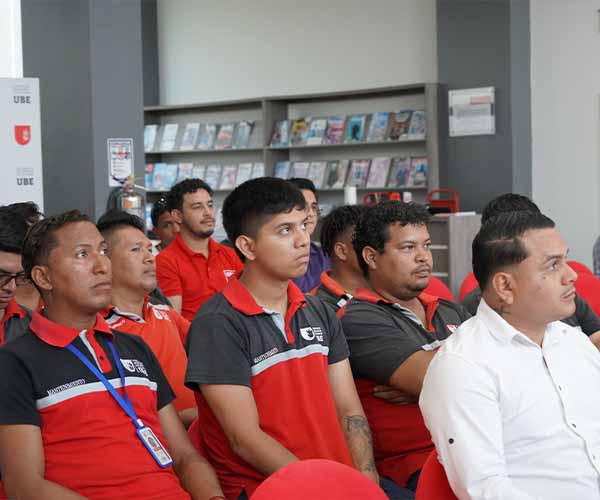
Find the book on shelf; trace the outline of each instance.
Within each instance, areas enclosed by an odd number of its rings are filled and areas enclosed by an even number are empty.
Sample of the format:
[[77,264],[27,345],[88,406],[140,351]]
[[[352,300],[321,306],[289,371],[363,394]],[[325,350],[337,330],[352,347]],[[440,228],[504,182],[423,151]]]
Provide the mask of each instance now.
[[309,168],[308,175],[308,179],[311,180],[317,189],[322,189],[324,185],[325,178],[327,167],[327,161],[317,161],[311,163]]
[[327,128],[327,118],[313,118],[310,123],[310,127],[307,134],[306,145],[318,145],[322,144],[325,132]]
[[327,169],[327,175],[326,179],[325,188],[330,189],[342,189],[345,185],[349,164],[349,160],[334,160],[328,162]]
[[289,120],[279,120],[274,122],[273,132],[270,144],[270,146],[275,147],[287,147],[289,140]]
[[162,163],[155,163],[154,166],[152,180],[152,190],[157,191],[168,191],[175,183],[177,179],[178,168],[178,164],[169,164],[160,162]]
[[411,117],[408,135],[408,139],[421,140],[425,140],[427,132],[426,117],[425,112],[421,110],[414,110]]
[[155,165],[151,163],[147,163],[145,166],[145,186],[148,190],[152,188],[152,181],[154,166]]
[[327,119],[327,128],[325,134],[323,143],[330,145],[342,144],[344,137],[345,117],[336,116],[332,116]]
[[192,178],[199,179],[204,179],[206,170],[206,166],[203,164],[197,164],[193,166],[192,173]]
[[193,150],[195,147],[198,135],[200,124],[195,122],[191,123],[187,123],[183,134],[179,150],[186,151]]
[[427,185],[428,167],[428,158],[425,156],[415,156],[411,158],[411,165],[412,185],[415,187],[424,187]]
[[199,135],[197,149],[200,150],[209,150],[213,149],[217,133],[218,127],[216,124],[204,124],[204,123],[200,125],[199,131]]
[[235,126],[234,122],[221,125],[217,134],[216,139],[214,145],[214,149],[219,150],[232,149],[233,139]]
[[235,132],[233,144],[233,149],[241,149],[248,148],[251,134],[254,122],[245,120],[238,123]]
[[158,129],[158,125],[146,125],[144,129],[144,152],[150,152],[154,150]]
[[401,140],[406,140],[408,137],[408,132],[409,132],[412,110],[402,110],[402,111],[391,113],[390,118],[390,124],[388,136],[388,139],[396,141]]
[[293,146],[298,146],[305,145],[310,124],[310,118],[302,118],[294,120],[294,121],[291,127],[290,134],[290,144]]
[[387,182],[390,169],[391,158],[387,157],[378,157],[372,159],[366,186],[368,188],[385,188]]
[[347,121],[346,126],[345,136],[344,143],[358,143],[363,142],[364,138],[365,127],[367,118],[367,114],[356,114],[350,116]]
[[260,178],[265,176],[265,166],[263,162],[255,162],[253,166],[252,173],[252,179]]
[[289,178],[308,178],[309,162],[297,161],[292,163],[290,175]]
[[159,151],[172,151],[174,148],[176,140],[178,129],[178,124],[167,124],[162,127],[162,133]]
[[367,142],[380,142],[385,141],[387,135],[387,131],[389,122],[389,112],[375,112],[372,116],[367,135]]
[[219,189],[223,190],[232,189],[236,186],[236,179],[238,168],[238,166],[234,164],[229,165],[224,165],[222,171]]
[[153,206],[154,208],[154,203],[148,202],[145,205],[145,226],[147,231],[151,231],[153,228],[152,217],[151,217]]
[[188,179],[192,177],[193,167],[193,163],[185,162],[186,163],[181,162],[183,163],[179,163],[178,169],[178,173],[176,183],[178,183],[184,180]]
[[253,165],[251,162],[245,162],[239,164],[238,169],[236,181],[236,186],[237,186],[245,182],[251,178]]
[[392,159],[392,164],[387,186],[390,188],[394,188],[409,187],[409,182],[411,182],[411,163],[409,157],[398,157]]
[[368,176],[370,160],[366,159],[361,159],[359,160],[352,160],[350,164],[350,170],[347,179],[346,186],[355,186],[360,188],[365,187]]
[[218,189],[222,169],[222,165],[212,164],[207,166],[204,181],[210,186],[212,190]]
[[288,179],[290,171],[290,161],[280,161],[275,163],[273,171],[273,177],[284,179]]

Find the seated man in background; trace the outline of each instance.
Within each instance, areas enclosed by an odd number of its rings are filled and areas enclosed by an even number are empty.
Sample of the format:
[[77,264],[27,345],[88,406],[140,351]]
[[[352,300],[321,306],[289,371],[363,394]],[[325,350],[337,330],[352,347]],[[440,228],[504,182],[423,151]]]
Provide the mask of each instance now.
[[331,264],[331,270],[322,271],[320,279],[320,285],[311,291],[312,294],[331,306],[336,313],[351,299],[357,288],[366,286],[352,243],[352,239],[356,223],[367,208],[362,205],[346,205],[335,209],[323,219],[320,239],[323,250],[330,260]]
[[473,242],[473,270],[483,292],[483,298],[475,316],[463,324],[444,344],[430,365],[421,393],[420,406],[452,489],[459,498],[477,500],[590,499],[599,497],[600,467],[600,355],[582,332],[560,321],[575,311],[575,273],[567,264],[567,246],[550,219],[538,212],[522,211],[500,214],[483,225]]
[[[303,293],[307,293],[314,288],[319,285],[322,272],[330,268],[330,261],[318,244],[310,242],[310,256],[306,272],[301,276],[293,280]],[[307,225],[308,232],[311,238],[316,228],[318,221],[319,208],[318,204],[317,191],[312,181],[304,178],[293,178],[288,181],[301,190],[306,203],[306,208],[308,216]]]
[[[388,201],[369,208],[356,225],[354,237],[354,246],[368,288],[359,289],[346,307],[342,322],[351,353],[350,360],[358,391],[373,433],[375,457],[379,474],[415,491],[420,471],[433,446],[416,402],[420,392],[425,373],[439,346],[468,316],[467,312],[457,304],[422,293],[428,284],[433,265],[428,228],[429,212],[419,204]],[[389,389],[381,385],[392,387],[393,400],[382,399]]]
[[108,306],[111,298],[111,265],[104,240],[93,223],[76,210],[38,221],[28,232],[23,249],[23,267],[40,291],[45,304],[42,313],[34,312],[28,332],[0,348],[0,467],[5,490],[9,498],[54,499],[96,499],[137,498],[161,500],[190,498],[183,488],[196,499],[222,495],[212,467],[196,453],[171,402],[174,396],[153,353],[141,338],[111,330],[99,313]]
[[106,243],[113,270],[111,306],[103,314],[110,327],[117,330],[141,336],[156,356],[176,396],[173,403],[186,427],[190,425],[197,413],[193,393],[183,385],[187,360],[183,345],[189,329],[189,322],[169,306],[152,304],[149,299],[149,295],[156,286],[156,268],[150,240],[144,235],[144,223],[140,218],[122,211],[109,211],[98,220],[97,226]]
[[156,247],[157,251],[160,252],[172,242],[179,230],[179,226],[173,218],[170,211],[167,206],[167,202],[165,198],[160,198],[153,206],[151,212],[151,217],[153,228],[153,233],[159,238],[160,242]]

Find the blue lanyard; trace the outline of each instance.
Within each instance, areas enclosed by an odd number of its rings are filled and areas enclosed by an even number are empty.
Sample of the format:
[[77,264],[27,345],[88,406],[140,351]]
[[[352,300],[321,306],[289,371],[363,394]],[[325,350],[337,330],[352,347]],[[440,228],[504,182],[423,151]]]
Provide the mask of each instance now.
[[143,423],[137,417],[133,406],[127,395],[125,387],[125,376],[118,356],[112,342],[107,339],[107,343],[110,349],[121,380],[121,384],[124,392],[124,397],[121,396],[98,369],[81,351],[71,344],[67,345],[67,349],[73,353],[103,384],[111,395],[132,420],[136,428],[143,428]]

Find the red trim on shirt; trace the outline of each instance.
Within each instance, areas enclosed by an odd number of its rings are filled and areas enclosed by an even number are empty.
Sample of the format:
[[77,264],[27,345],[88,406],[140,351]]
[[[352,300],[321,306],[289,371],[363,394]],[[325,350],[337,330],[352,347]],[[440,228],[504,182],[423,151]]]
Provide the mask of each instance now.
[[321,283],[325,288],[339,298],[348,294],[339,283],[333,279],[330,275],[331,270],[327,270],[322,273],[320,277]]
[[0,322],[0,345],[4,344],[4,325],[8,319],[16,316],[22,318],[26,316],[26,312],[22,308],[16,301],[13,297],[9,302],[5,310],[5,314]]

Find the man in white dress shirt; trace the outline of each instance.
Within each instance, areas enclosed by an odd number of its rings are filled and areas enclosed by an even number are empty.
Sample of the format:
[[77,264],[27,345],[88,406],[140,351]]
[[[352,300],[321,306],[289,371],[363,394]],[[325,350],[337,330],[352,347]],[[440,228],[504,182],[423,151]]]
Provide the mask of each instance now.
[[551,220],[542,214],[531,212],[514,212],[498,215],[483,226],[473,242],[473,269],[484,293],[476,316],[464,322],[444,344],[429,366],[420,399],[420,407],[453,491],[460,499],[511,500],[588,500],[600,498],[600,353],[581,331],[558,321],[574,312],[576,273],[566,264],[567,247]]

